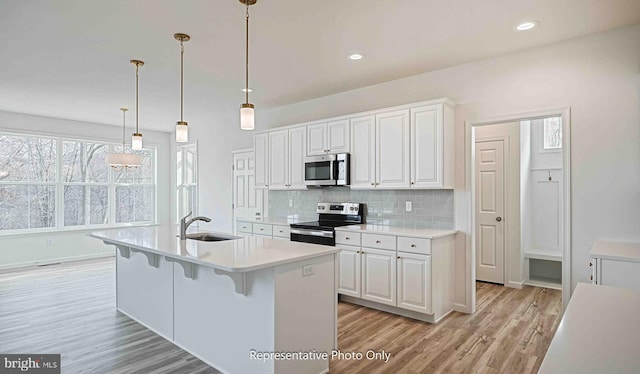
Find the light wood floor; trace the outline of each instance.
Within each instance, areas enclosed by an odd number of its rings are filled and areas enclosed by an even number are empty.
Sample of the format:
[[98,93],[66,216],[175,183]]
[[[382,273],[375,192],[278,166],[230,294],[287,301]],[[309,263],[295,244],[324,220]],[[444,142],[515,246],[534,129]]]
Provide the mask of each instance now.
[[[218,373],[213,369],[115,310],[114,259],[106,259],[0,273],[0,353],[62,353],[62,373]],[[330,373],[536,373],[560,319],[561,307],[561,291],[529,287],[519,290],[478,282],[477,289],[478,312],[473,315],[454,313],[438,324],[433,325],[346,303],[339,303],[339,347],[342,352],[386,351],[392,354],[388,363],[378,360],[331,360]]]

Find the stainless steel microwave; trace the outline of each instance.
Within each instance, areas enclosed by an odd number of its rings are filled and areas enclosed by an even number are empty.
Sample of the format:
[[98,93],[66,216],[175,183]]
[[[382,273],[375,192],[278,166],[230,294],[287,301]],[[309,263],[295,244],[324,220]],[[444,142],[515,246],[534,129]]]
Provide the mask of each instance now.
[[330,154],[319,156],[310,156],[305,159],[305,185],[310,186],[346,186],[350,184],[350,155],[347,153],[340,153],[338,154]]

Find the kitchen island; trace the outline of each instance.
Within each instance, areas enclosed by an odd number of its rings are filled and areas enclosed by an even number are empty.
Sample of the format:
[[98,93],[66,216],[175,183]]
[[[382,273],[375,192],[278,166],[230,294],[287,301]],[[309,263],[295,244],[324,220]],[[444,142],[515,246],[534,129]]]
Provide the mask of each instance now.
[[[328,373],[328,359],[321,356],[336,347],[337,321],[337,308],[335,274],[335,258],[338,248],[295,242],[290,242],[255,236],[232,237],[223,233],[229,240],[205,242],[189,239],[181,241],[175,226],[144,227],[116,229],[93,232],[91,236],[116,247],[116,309],[123,313],[219,370],[228,373]],[[295,354],[292,359],[273,359],[273,352]]]

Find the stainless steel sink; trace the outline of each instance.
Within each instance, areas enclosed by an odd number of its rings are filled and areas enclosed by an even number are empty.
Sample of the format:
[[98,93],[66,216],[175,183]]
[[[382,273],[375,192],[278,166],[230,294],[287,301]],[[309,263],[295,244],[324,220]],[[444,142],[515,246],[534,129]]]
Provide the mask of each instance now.
[[221,241],[237,239],[237,237],[231,236],[225,236],[217,235],[210,233],[192,233],[185,236],[187,237],[185,238],[194,240],[211,242],[216,241]]

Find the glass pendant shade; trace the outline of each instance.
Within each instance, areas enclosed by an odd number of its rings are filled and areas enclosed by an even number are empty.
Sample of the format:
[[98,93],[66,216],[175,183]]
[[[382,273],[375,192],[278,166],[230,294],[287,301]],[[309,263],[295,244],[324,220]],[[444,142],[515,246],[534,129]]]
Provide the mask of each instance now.
[[255,126],[254,105],[249,103],[244,103],[241,107],[240,115],[241,129],[244,130],[254,130]]
[[176,124],[176,142],[178,142],[183,143],[188,142],[188,127],[187,122],[182,121],[178,121]]
[[138,151],[143,149],[143,143],[142,134],[140,133],[133,133],[132,136],[132,147],[131,145],[132,150],[138,150]]

